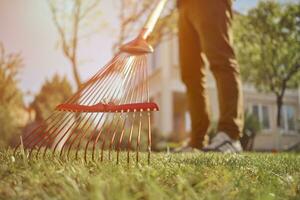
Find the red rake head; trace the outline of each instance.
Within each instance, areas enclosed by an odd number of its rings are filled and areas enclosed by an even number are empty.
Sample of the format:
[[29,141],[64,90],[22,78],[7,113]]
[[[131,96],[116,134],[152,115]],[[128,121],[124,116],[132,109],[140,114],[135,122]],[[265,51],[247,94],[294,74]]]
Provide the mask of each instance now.
[[[150,163],[151,141],[151,111],[158,111],[158,106],[154,103],[150,101],[147,60],[146,54],[138,55],[131,55],[127,53],[120,53],[107,65],[83,85],[81,89],[66,102],[57,106],[53,114],[43,122],[23,140],[23,146],[29,150],[29,157],[34,156],[38,158],[41,154],[45,157],[50,148],[53,155],[70,158],[74,154],[76,159],[82,154],[86,162],[90,156],[92,160],[100,159],[102,161],[107,157],[108,161],[112,159],[113,152],[116,152],[117,163],[120,159],[120,153],[123,149],[127,151],[127,162],[129,162],[131,156],[130,152],[136,149],[136,161],[139,162],[139,151],[144,149],[148,151],[148,160]],[[141,142],[145,133],[147,136],[147,146],[142,145]],[[20,146],[20,143],[16,148],[15,153]]]
[[106,104],[100,103],[90,106],[83,105],[77,104],[66,104],[68,103],[58,105],[55,109],[60,111],[75,112],[93,112],[93,113],[97,112],[108,113],[131,112],[135,112],[154,111],[158,111],[158,107],[156,103],[148,102],[150,103],[139,103],[125,104],[117,105],[113,103],[110,103]]

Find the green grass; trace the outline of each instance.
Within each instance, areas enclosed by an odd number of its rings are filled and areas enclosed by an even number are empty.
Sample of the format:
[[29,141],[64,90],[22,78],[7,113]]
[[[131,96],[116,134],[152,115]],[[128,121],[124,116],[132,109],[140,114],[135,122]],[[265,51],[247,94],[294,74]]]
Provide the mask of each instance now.
[[300,154],[259,154],[259,153],[235,155],[213,154],[205,154],[201,153],[195,154],[153,154],[151,166],[144,163],[127,165],[124,160],[118,165],[113,162],[90,162],[86,164],[83,160],[62,161],[57,159],[33,160],[29,161],[21,156],[14,159],[9,151],[0,151],[0,199],[125,199],[224,199],[300,199]]

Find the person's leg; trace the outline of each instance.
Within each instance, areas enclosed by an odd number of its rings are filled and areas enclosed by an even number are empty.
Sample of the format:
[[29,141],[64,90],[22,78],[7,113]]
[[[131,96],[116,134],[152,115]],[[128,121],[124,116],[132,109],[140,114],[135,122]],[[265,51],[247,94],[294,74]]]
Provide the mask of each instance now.
[[210,64],[210,68],[216,80],[219,101],[220,115],[218,130],[226,133],[233,139],[239,139],[243,128],[243,104],[242,89],[239,66],[236,60],[232,45],[232,41],[230,33],[232,17],[231,0],[189,0],[193,2],[190,9],[190,18],[200,37],[200,41],[202,45],[202,48],[208,59]]
[[192,130],[190,140],[190,146],[196,148],[202,148],[203,141],[208,129],[210,120],[209,119],[208,100],[208,96],[205,87],[205,67],[201,55],[201,50],[200,43],[197,32],[194,29],[188,19],[185,7],[184,1],[180,6],[179,11],[179,36],[181,76],[187,90],[187,95],[190,115],[191,117]]

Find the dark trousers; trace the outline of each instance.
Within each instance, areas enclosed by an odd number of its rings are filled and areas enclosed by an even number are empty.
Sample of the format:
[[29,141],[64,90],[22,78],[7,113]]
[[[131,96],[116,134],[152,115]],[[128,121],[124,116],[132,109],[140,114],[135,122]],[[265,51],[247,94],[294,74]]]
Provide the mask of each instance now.
[[207,58],[210,68],[215,78],[217,87],[220,113],[218,125],[218,131],[222,131],[226,133],[233,139],[238,139],[241,135],[243,127],[243,100],[239,66],[236,60],[232,45],[231,29],[232,15],[231,0],[181,0],[179,3],[179,35],[180,57],[181,71],[182,79],[187,89],[187,93],[189,108],[192,124],[192,129],[190,145],[201,149],[202,143],[210,125],[210,115],[208,95],[206,89],[206,74],[204,56]]

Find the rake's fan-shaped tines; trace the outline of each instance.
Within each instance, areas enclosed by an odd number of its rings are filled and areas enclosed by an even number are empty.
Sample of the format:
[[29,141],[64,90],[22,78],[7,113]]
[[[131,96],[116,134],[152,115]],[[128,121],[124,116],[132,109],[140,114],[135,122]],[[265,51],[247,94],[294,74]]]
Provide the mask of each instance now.
[[[74,154],[76,159],[80,153],[83,154],[85,161],[87,161],[90,153],[92,160],[100,159],[102,162],[107,154],[108,161],[112,159],[112,153],[116,152],[117,163],[119,163],[120,157],[120,151],[127,150],[127,162],[130,162],[130,151],[136,149],[136,161],[139,162],[139,153],[141,149],[148,151],[148,162],[150,162],[151,142],[151,111],[157,111],[159,107],[154,103],[150,102],[149,94],[149,90],[147,58],[147,54],[136,55],[125,53],[119,53],[114,59],[83,85],[81,89],[66,102],[58,106],[52,115],[38,126],[33,132],[23,139],[23,146],[29,149],[29,157],[34,155],[38,158],[40,154],[46,155],[50,148],[53,155],[70,158]],[[146,133],[147,143],[146,147],[140,145],[142,138]],[[21,146],[18,144],[15,151]]]
[[[120,52],[104,67],[82,86],[80,90],[66,102],[57,106],[53,114],[22,140],[16,147],[14,153],[21,147],[29,149],[29,158],[35,154],[37,159],[41,153],[45,157],[51,148],[53,156],[57,155],[69,158],[74,154],[76,159],[82,152],[86,162],[88,158],[90,152],[92,160],[100,159],[102,162],[107,154],[108,160],[112,160],[113,152],[116,152],[117,163],[119,163],[121,150],[127,150],[127,162],[129,163],[132,150],[136,150],[136,161],[138,162],[140,158],[139,152],[144,149],[148,151],[148,162],[150,162],[151,144],[151,111],[158,111],[158,106],[154,103],[150,102],[149,91],[147,59],[147,55],[153,52],[153,48],[147,41],[167,1],[168,0],[159,0],[156,6],[136,39],[120,47]],[[145,135],[147,135],[147,144],[144,148],[142,141]]]

